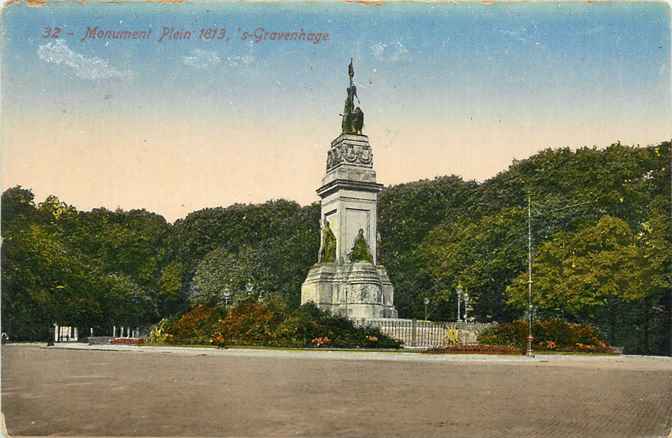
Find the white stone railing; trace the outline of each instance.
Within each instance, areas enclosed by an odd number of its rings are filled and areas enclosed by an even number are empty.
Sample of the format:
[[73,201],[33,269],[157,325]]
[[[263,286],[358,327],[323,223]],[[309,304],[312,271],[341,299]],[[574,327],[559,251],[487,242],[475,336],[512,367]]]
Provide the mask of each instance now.
[[449,335],[451,329],[456,330],[458,337],[457,342],[464,344],[476,344],[479,333],[488,327],[492,327],[496,323],[462,322],[439,322],[410,319],[386,319],[371,319],[354,321],[358,325],[362,326],[377,327],[384,334],[402,342],[405,347],[426,348],[445,346],[454,341]]

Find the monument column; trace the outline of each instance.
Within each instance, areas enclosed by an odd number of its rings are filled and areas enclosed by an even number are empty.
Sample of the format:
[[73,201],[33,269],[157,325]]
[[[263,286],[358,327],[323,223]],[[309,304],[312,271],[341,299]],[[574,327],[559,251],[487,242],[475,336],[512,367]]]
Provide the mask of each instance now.
[[320,307],[356,319],[395,317],[397,313],[393,305],[393,288],[383,266],[378,263],[377,246],[377,208],[378,194],[384,187],[376,181],[376,175],[373,165],[373,155],[368,137],[362,133],[365,115],[359,106],[355,107],[355,99],[359,102],[356,86],[353,81],[354,69],[351,61],[348,70],[350,80],[341,123],[342,132],[331,143],[327,154],[326,173],[317,192],[321,199],[322,243],[318,262],[310,271],[302,287],[302,303],[312,301]]

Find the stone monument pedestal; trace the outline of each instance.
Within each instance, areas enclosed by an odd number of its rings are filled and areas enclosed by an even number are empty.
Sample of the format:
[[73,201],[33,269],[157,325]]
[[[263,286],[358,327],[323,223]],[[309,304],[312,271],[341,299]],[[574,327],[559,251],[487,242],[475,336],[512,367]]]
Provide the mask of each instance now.
[[311,268],[301,290],[301,303],[312,302],[319,307],[332,313],[354,319],[389,318],[397,318],[397,312],[393,305],[393,288],[384,266],[376,266],[368,262],[340,263],[318,263]]

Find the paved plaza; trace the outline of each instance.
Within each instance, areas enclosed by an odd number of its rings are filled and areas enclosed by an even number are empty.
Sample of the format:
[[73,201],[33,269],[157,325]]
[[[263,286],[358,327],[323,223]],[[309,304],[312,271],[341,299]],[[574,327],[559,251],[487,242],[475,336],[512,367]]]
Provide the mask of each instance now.
[[118,347],[105,351],[90,348],[66,349],[39,346],[7,345],[2,347],[2,408],[10,435],[132,436],[385,437],[668,437],[672,428],[672,359],[660,358],[538,356],[534,361],[521,357],[434,356],[411,353],[392,353],[199,349]]

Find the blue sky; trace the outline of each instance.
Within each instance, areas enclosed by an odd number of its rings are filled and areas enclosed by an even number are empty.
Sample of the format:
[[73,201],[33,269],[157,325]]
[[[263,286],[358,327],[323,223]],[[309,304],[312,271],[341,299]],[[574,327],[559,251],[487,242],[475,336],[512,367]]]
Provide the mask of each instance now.
[[[3,58],[2,69],[4,184],[32,186],[40,197],[52,192],[84,209],[97,206],[148,207],[173,219],[199,207],[283,197],[311,203],[323,169],[328,142],[337,135],[347,80],[346,65],[353,56],[360,96],[381,182],[388,184],[451,173],[482,180],[505,168],[513,158],[525,158],[543,147],[605,145],[613,141],[647,144],[670,137],[670,15],[667,3],[640,3],[390,4],[371,6],[348,3],[200,3],[194,4],[153,4],[51,3],[45,7],[8,6],[4,11]],[[328,32],[330,40],[317,44],[293,41],[242,42],[240,33],[261,27],[270,32]],[[89,26],[112,30],[154,30],[151,40],[80,40]],[[191,40],[156,42],[163,26],[195,32]],[[195,38],[202,27],[226,27],[227,39],[206,41]],[[67,180],[46,162],[66,157],[78,170]],[[45,27],[62,27],[61,39],[42,38]],[[280,171],[293,175],[281,183],[271,181]],[[188,186],[176,182],[176,173],[195,183]],[[158,175],[159,181],[147,181],[148,174]],[[136,195],[124,194],[139,186]]]

